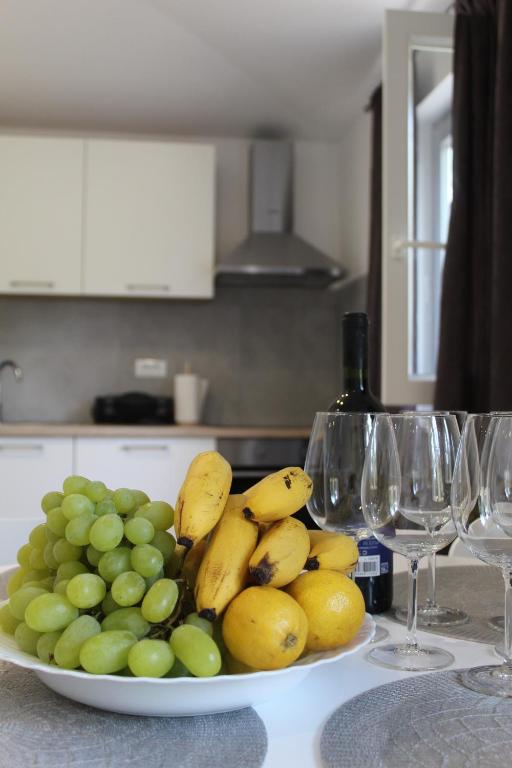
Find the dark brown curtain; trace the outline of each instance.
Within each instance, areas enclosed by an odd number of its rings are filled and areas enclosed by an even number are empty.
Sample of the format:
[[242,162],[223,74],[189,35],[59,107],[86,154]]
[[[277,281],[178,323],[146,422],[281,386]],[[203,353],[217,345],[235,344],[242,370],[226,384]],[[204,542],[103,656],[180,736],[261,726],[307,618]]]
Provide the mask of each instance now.
[[373,93],[367,108],[372,114],[371,149],[370,206],[369,268],[367,303],[367,312],[369,319],[369,375],[371,389],[376,396],[380,397],[381,367],[381,285],[382,263],[382,89],[380,85]]
[[454,195],[444,273],[441,313],[441,329],[435,404],[436,408],[474,411],[512,410],[512,4],[511,0],[460,0],[456,3],[453,126],[454,168]]

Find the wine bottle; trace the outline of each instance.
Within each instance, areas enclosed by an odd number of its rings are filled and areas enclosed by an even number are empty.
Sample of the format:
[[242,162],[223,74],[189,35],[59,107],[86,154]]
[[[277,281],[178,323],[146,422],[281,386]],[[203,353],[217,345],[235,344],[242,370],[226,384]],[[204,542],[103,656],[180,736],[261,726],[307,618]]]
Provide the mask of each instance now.
[[[364,313],[346,313],[343,317],[342,329],[343,333],[343,391],[330,406],[329,411],[352,413],[381,412],[385,410],[382,404],[372,393],[369,385],[368,368],[368,316]],[[355,575],[355,581],[363,593],[367,612],[374,614],[389,610],[392,602],[393,584],[393,553],[382,545],[368,532],[367,536],[358,542],[359,559]]]

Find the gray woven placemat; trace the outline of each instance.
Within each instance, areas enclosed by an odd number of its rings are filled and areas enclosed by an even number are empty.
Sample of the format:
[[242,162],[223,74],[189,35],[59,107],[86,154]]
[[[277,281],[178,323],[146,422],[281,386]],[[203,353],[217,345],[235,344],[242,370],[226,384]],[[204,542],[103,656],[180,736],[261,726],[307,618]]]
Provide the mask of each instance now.
[[78,768],[200,768],[259,768],[264,761],[267,749],[266,729],[258,715],[250,708],[228,713],[180,718],[140,717],[114,714],[70,701],[47,689],[31,672],[3,663],[0,673],[0,768],[54,768],[58,766]]
[[322,734],[320,746],[323,763],[328,768],[452,768],[503,768],[511,763],[512,743],[512,701],[482,695],[464,688],[458,681],[458,672],[440,672],[393,682],[368,691],[354,698],[338,709],[329,719]]
[[[503,640],[503,633],[487,624],[489,619],[498,615],[503,615],[504,605],[504,582],[499,570],[491,566],[476,566],[456,566],[437,569],[436,590],[438,604],[461,609],[467,613],[470,619],[468,623],[452,627],[424,627],[425,631],[446,636],[495,645]],[[407,606],[407,573],[395,574],[393,585],[394,593],[393,606]],[[427,590],[427,573],[422,571],[419,577],[418,585],[419,605],[425,601]],[[391,619],[396,620],[391,610],[386,616]]]

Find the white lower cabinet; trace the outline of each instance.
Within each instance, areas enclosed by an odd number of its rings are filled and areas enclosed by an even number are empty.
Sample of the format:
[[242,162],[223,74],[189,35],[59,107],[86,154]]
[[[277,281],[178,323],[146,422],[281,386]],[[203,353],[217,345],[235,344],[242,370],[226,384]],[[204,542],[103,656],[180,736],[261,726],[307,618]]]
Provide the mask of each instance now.
[[63,479],[73,472],[73,438],[16,438],[10,437],[0,439],[0,486],[2,490],[2,504],[0,508],[0,565],[15,562],[17,549],[27,541],[30,530],[38,523],[45,520],[40,504],[42,496],[48,491],[61,489]]
[[128,439],[108,438],[75,438],[75,472],[91,479],[103,480],[110,488],[124,487],[135,488],[145,491],[153,500],[164,500],[174,506],[180,488],[189,465],[196,454],[202,451],[215,450],[216,440],[209,438],[179,438],[161,439],[139,438]]

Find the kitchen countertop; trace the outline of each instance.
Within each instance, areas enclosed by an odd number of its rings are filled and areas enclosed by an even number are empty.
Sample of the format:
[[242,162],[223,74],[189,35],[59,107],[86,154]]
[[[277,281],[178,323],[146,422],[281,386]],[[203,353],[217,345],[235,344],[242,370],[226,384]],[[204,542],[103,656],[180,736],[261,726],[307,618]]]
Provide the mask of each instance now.
[[65,436],[98,437],[135,437],[164,438],[181,437],[244,438],[309,438],[310,432],[310,427],[282,427],[270,426],[266,427],[246,426],[180,425],[115,425],[86,423],[78,424],[64,423],[26,422],[0,423],[0,437],[61,437]]

